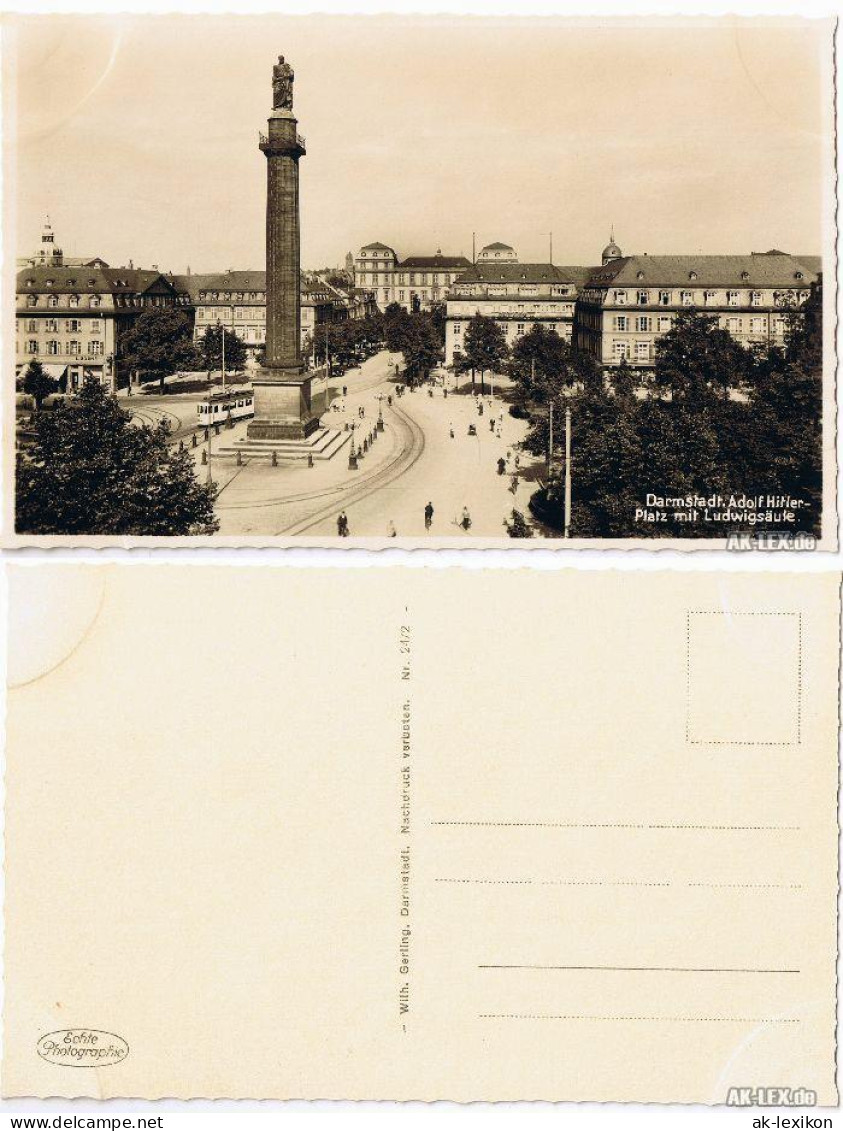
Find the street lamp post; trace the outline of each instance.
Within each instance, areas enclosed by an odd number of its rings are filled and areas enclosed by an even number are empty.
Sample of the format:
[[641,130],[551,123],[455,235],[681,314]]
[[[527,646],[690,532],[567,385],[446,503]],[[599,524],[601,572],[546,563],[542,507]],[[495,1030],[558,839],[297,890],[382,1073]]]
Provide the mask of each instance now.
[[571,410],[567,406],[565,416],[565,491],[564,514],[564,538],[570,538],[571,500]]

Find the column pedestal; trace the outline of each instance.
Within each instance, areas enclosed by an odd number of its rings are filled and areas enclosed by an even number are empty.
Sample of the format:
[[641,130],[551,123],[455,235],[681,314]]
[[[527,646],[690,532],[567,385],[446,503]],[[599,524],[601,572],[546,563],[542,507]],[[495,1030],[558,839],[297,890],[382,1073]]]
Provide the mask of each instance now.
[[313,413],[311,402],[311,378],[303,375],[300,367],[287,370],[262,368],[257,371],[253,379],[255,417],[247,427],[248,439],[273,440],[305,439],[319,428],[319,417]]

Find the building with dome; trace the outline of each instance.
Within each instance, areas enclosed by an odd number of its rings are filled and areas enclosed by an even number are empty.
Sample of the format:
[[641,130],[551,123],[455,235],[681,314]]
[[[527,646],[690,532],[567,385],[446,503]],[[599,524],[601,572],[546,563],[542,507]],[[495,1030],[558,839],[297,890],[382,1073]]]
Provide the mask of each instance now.
[[47,216],[42,230],[39,246],[33,254],[26,256],[19,256],[16,260],[17,269],[48,266],[57,267],[108,267],[107,263],[99,257],[88,258],[84,257],[66,257],[61,247],[56,241],[55,234],[51,224],[49,216]]
[[614,241],[614,233],[612,229],[610,236],[610,243],[603,249],[602,256],[602,265],[605,266],[614,260],[621,259],[623,254],[620,248]]
[[377,306],[382,310],[392,303],[397,303],[409,312],[428,310],[431,306],[444,301],[449,287],[472,263],[464,256],[443,255],[441,248],[433,255],[409,256],[400,262],[395,250],[379,241],[363,246],[354,258],[354,287],[374,293]]
[[578,349],[591,354],[603,367],[614,367],[625,361],[635,369],[653,369],[658,339],[670,331],[679,313],[693,308],[716,318],[719,325],[745,347],[755,344],[783,344],[788,327],[787,308],[804,302],[821,273],[821,263],[813,257],[799,257],[776,251],[743,255],[606,255],[618,249],[613,240],[603,252],[603,265],[593,270],[580,290],[575,317],[575,339]]

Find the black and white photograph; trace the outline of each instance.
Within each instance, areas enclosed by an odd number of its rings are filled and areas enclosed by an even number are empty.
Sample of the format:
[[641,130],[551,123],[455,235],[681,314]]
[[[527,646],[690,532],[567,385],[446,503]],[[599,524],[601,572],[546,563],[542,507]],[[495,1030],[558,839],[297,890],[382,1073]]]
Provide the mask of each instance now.
[[833,548],[836,540],[832,320],[823,277],[834,273],[832,22],[791,17],[589,20],[490,17],[81,16],[16,18],[6,26],[7,271],[15,270],[14,401],[6,417],[8,539],[208,539],[221,544],[519,545]]

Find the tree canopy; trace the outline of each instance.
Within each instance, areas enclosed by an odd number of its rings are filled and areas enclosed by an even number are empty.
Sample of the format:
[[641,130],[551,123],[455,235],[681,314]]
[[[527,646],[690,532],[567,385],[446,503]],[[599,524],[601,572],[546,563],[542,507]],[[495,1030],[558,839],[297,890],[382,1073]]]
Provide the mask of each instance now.
[[[732,519],[703,524],[688,521],[668,508],[666,521],[654,525],[634,516],[637,508],[645,508],[647,494],[663,497],[724,497],[783,495],[805,500],[795,530],[819,534],[822,503],[822,296],[818,285],[803,308],[790,314],[790,328],[783,344],[744,348],[707,316],[684,311],[657,345],[654,373],[644,387],[627,364],[610,371],[605,380],[583,370],[567,396],[557,398],[558,409],[572,408],[573,493],[571,531],[574,536],[595,537],[721,537],[740,525]],[[564,491],[562,466],[553,465],[547,486],[534,500],[544,519],[561,529]],[[526,444],[535,454],[547,454],[548,432],[546,415],[535,419]],[[561,428],[556,428],[557,446],[561,441]]]
[[46,373],[41,362],[36,359],[30,362],[24,374],[23,381],[23,391],[34,398],[36,408],[40,410],[43,402],[46,397],[58,389],[58,382]]
[[141,376],[159,380],[162,393],[167,377],[179,371],[197,368],[199,359],[193,340],[193,320],[185,311],[172,308],[153,308],[142,313],[119,340],[118,353],[118,373],[138,372]]
[[242,371],[245,365],[248,352],[244,341],[233,331],[226,329],[220,325],[213,325],[206,328],[199,342],[198,352],[201,358],[203,367],[210,373],[214,370],[221,370],[223,361],[223,342],[226,373],[237,373]]
[[501,368],[508,355],[508,350],[505,333],[494,320],[477,313],[471,319],[466,329],[463,344],[463,353],[460,359],[459,368],[477,370],[481,372],[481,387],[483,382],[483,375],[488,371],[494,371]]
[[163,422],[155,427],[138,425],[98,381],[89,380],[79,393],[54,409],[38,414],[33,445],[18,455],[16,469],[16,530],[27,534],[132,535],[189,535],[213,533],[219,526],[214,513],[215,486],[198,483],[190,454],[169,444],[169,427]]

